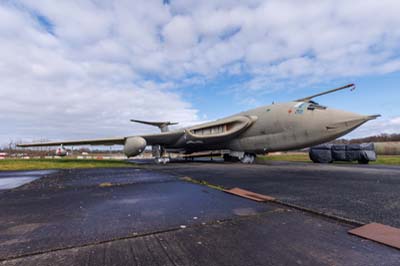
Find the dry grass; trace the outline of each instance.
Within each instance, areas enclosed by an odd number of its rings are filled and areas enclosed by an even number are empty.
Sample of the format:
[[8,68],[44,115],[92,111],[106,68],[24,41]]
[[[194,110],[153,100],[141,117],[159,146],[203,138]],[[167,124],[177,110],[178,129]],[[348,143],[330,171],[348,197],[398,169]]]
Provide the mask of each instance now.
[[284,153],[280,154],[276,154],[263,156],[257,157],[261,159],[261,160],[274,161],[282,161],[301,162],[311,162],[311,160],[309,158],[308,154],[304,153],[305,154],[301,153]]

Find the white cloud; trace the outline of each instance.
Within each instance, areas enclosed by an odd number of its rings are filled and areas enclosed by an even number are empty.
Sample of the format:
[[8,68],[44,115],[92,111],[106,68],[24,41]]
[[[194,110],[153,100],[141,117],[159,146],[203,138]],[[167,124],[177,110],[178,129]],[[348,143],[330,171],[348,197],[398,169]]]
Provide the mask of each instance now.
[[185,48],[190,47],[197,43],[197,35],[194,28],[193,22],[191,18],[186,16],[178,16],[173,17],[171,21],[166,25],[163,30],[163,37],[164,35],[166,45],[172,45],[168,48],[174,49],[175,48]]
[[[132,1],[78,0],[67,1],[35,0],[5,1],[0,4],[0,115],[2,123],[0,135],[3,139],[11,134],[21,137],[35,137],[49,133],[49,137],[80,137],[95,132],[96,136],[104,135],[125,134],[130,128],[126,119],[133,117],[159,120],[163,119],[180,120],[188,123],[198,120],[198,112],[173,89],[184,85],[201,82],[225,75],[248,75],[251,79],[239,85],[241,91],[262,93],[283,88],[288,84],[296,84],[300,80],[307,84],[338,78],[399,71],[400,26],[400,2],[394,0],[318,1],[305,0],[299,1],[201,1],[175,0],[166,5],[157,0],[137,2]],[[146,130],[138,126],[132,126],[132,132]],[[252,102],[250,98],[242,101]]]
[[397,129],[397,132],[400,132],[400,117],[397,117],[390,119],[389,122],[391,125],[399,127]]
[[[142,29],[149,37],[140,34],[136,36],[128,34],[129,30],[123,26],[119,27],[111,11],[101,11],[98,6],[89,2],[78,1],[74,2],[70,1],[54,5],[52,1],[46,2],[27,2],[23,5],[0,4],[0,25],[11,25],[7,27],[0,27],[0,118],[1,122],[0,139],[3,143],[10,138],[23,138],[28,139],[42,137],[53,139],[66,138],[99,137],[140,133],[151,130],[143,126],[130,124],[128,119],[135,118],[154,120],[170,120],[179,121],[185,124],[197,121],[197,111],[178,94],[170,90],[172,84],[166,81],[154,82],[143,76],[146,57],[144,49],[158,49],[160,45],[150,33]],[[47,18],[54,28],[54,36],[34,17],[40,15]],[[137,62],[135,53],[142,53],[142,62]],[[127,12],[119,9],[123,7],[117,7],[114,12]],[[153,9],[149,8],[146,12],[151,13]],[[117,34],[113,31],[125,31]]]

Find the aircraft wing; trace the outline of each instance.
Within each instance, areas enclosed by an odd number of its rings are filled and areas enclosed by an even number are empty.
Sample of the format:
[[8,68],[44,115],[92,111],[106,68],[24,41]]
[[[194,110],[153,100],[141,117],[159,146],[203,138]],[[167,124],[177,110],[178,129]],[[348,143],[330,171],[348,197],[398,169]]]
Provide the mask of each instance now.
[[126,139],[130,137],[143,137],[146,141],[148,145],[161,145],[172,144],[176,142],[184,133],[184,131],[176,131],[172,132],[167,132],[156,134],[142,135],[136,136],[120,137],[110,138],[94,139],[74,140],[58,141],[46,142],[26,143],[16,145],[19,147],[33,147],[48,146],[71,145],[112,145],[116,144],[123,145]]
[[23,144],[17,144],[17,147],[32,147],[49,146],[70,145],[107,145],[120,144],[124,144],[125,140],[125,137],[119,137],[115,138],[111,138],[95,139],[75,140],[58,141],[46,142],[27,143]]

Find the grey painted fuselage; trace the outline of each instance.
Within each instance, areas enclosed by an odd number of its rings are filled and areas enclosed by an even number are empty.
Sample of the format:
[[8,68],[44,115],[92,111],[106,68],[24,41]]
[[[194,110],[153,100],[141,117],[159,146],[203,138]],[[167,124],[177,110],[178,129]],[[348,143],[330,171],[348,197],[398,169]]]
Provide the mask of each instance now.
[[333,140],[344,135],[372,119],[376,118],[376,116],[364,116],[349,112],[328,108],[320,108],[317,104],[317,108],[312,109],[312,104],[304,102],[288,102],[264,106],[246,111],[223,119],[217,120],[222,122],[228,118],[238,116],[247,116],[256,118],[253,124],[242,133],[236,136],[215,143],[206,141],[188,144],[186,134],[185,134],[175,143],[165,147],[171,149],[181,149],[188,152],[217,149],[227,149],[252,153],[261,153],[290,150],[303,148]]

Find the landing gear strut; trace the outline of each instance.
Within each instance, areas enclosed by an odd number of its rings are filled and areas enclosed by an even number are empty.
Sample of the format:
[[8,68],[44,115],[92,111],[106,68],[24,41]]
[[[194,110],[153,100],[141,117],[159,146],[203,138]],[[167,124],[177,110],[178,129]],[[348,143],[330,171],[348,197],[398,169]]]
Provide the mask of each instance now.
[[158,164],[165,164],[169,162],[170,160],[170,159],[165,149],[159,145],[156,145],[152,147],[152,154],[155,158],[155,162]]

